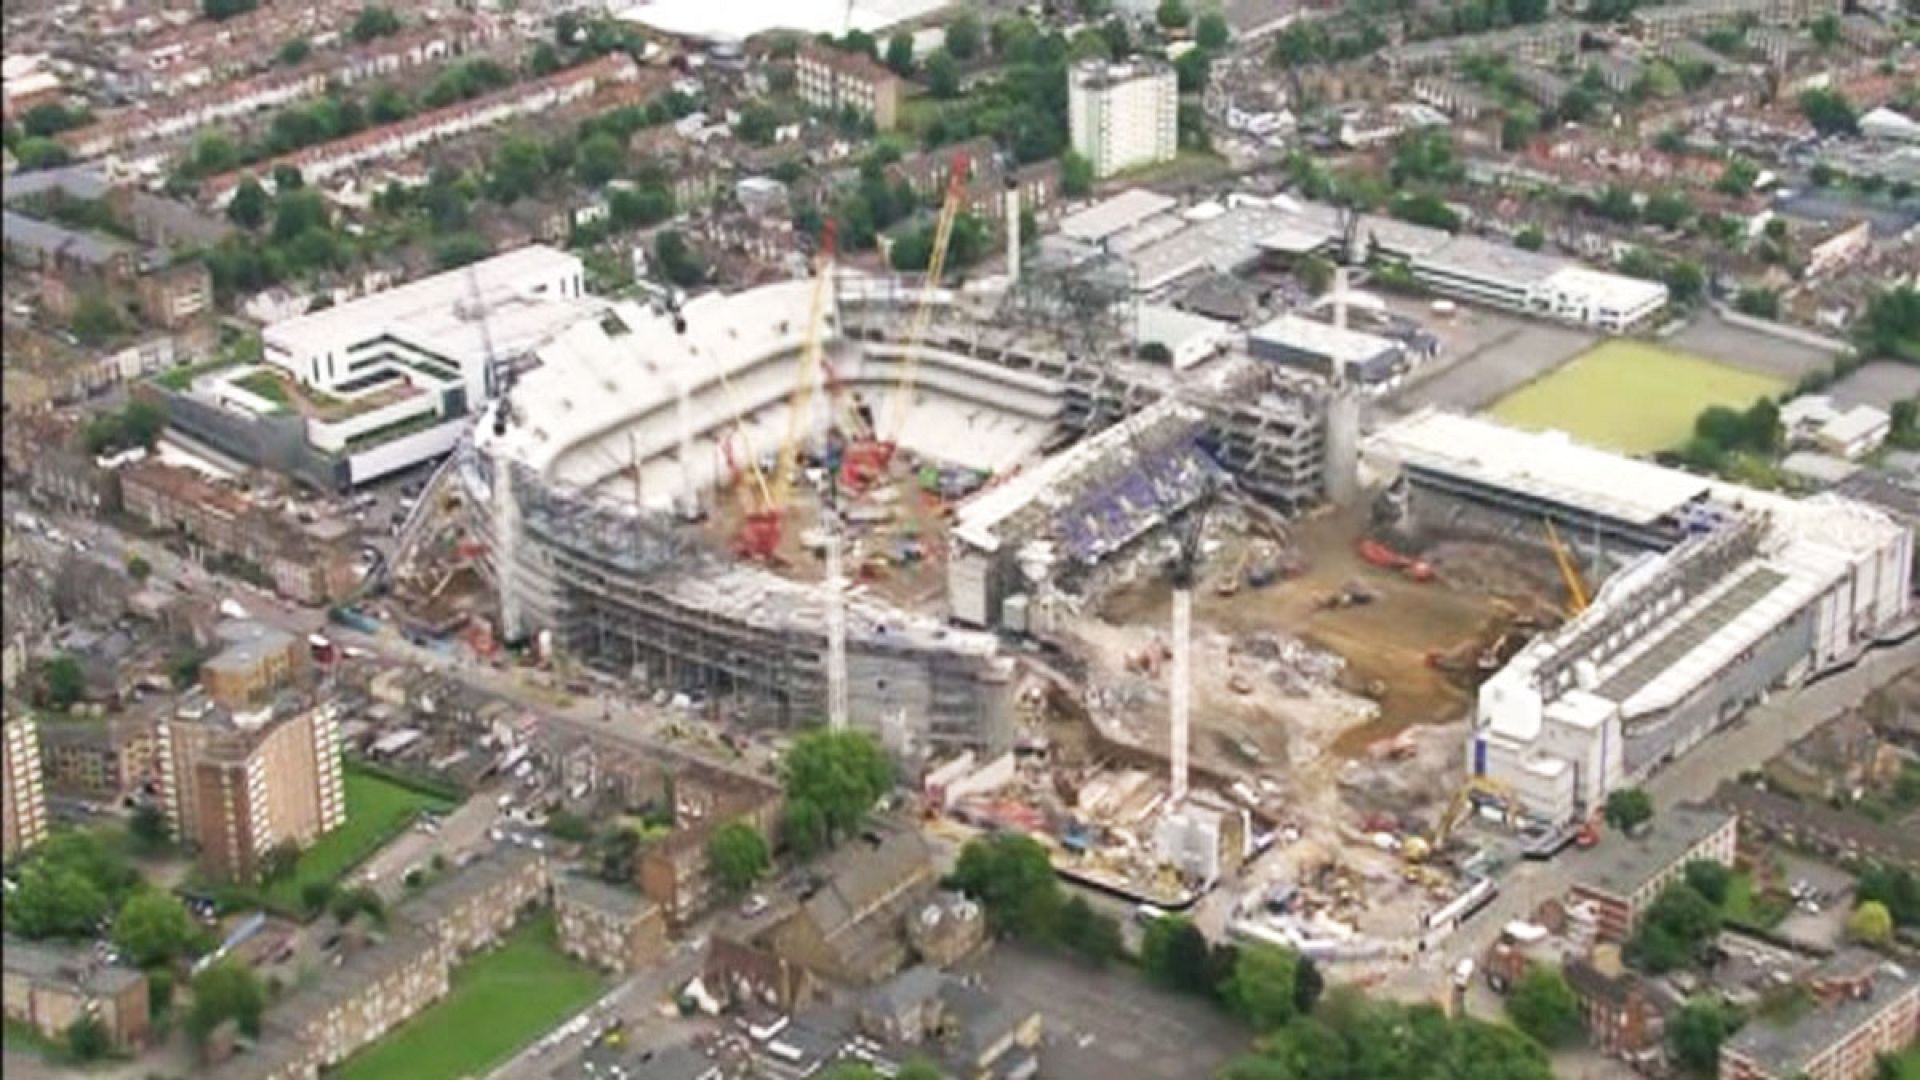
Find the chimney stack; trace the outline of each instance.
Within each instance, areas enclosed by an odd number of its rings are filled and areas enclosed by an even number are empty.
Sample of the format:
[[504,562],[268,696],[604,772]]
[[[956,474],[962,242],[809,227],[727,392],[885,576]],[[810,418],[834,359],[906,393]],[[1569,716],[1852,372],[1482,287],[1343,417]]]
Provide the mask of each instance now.
[[1008,283],[1016,284],[1020,276],[1021,246],[1021,196],[1016,182],[1009,177],[1005,197],[1005,231],[1007,247],[1006,255]]

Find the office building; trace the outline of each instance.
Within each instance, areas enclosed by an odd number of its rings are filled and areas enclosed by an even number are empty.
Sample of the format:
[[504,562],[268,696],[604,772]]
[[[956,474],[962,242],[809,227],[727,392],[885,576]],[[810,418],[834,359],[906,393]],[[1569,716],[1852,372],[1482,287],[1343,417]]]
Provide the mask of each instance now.
[[163,806],[177,837],[197,850],[201,866],[216,877],[240,881],[256,880],[266,853],[284,843],[304,848],[346,820],[338,729],[331,706],[293,707],[288,701],[250,712],[232,712],[200,700],[185,703],[177,714],[160,722],[157,739]]
[[876,131],[890,131],[896,125],[901,82],[893,72],[864,53],[811,45],[803,48],[796,58],[796,88],[802,100],[812,107],[833,112],[849,110],[872,118]]
[[1069,118],[1072,148],[1091,163],[1096,178],[1105,178],[1128,169],[1173,160],[1178,150],[1178,97],[1175,73],[1168,64],[1142,59],[1118,64],[1095,60],[1082,61],[1069,70]]
[[37,726],[31,716],[21,712],[6,716],[0,739],[0,822],[3,826],[4,858],[9,864],[19,854],[45,838],[47,827],[43,771]]
[[1612,837],[1596,863],[1584,864],[1571,886],[1570,903],[1591,905],[1600,937],[1617,942],[1630,938],[1646,910],[1666,887],[1681,878],[1687,865],[1701,860],[1732,868],[1737,836],[1737,817],[1727,811],[1700,806],[1678,805],[1661,809],[1638,836]]

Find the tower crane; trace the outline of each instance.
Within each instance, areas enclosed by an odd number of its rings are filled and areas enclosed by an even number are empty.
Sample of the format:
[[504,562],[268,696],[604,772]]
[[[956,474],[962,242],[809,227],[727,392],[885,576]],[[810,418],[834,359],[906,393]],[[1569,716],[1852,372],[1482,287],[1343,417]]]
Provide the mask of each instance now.
[[1542,518],[1547,539],[1569,594],[1569,614],[1578,615],[1590,605],[1590,594],[1571,552],[1561,538],[1551,518]]
[[886,472],[912,410],[919,362],[918,348],[930,324],[933,302],[939,286],[955,224],[964,198],[966,181],[970,171],[970,158],[964,153],[956,153],[951,161],[946,192],[935,226],[926,274],[907,334],[903,338],[901,373],[880,428],[849,442],[842,473],[849,484],[857,488],[865,486]]
[[755,462],[755,476],[761,501],[758,507],[748,513],[736,538],[736,548],[743,557],[770,560],[776,558],[782,532],[782,521],[798,459],[801,444],[812,417],[813,394],[822,366],[823,343],[822,326],[832,281],[835,236],[831,222],[825,231],[803,346],[797,363],[796,380],[789,401],[789,421],[787,434],[778,451],[774,473],[770,480],[762,476]]

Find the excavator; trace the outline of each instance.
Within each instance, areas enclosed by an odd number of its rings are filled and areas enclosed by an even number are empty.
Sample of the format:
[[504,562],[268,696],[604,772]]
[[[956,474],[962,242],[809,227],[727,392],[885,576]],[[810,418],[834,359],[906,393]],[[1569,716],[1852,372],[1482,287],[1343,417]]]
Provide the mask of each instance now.
[[1475,804],[1475,797],[1501,806],[1504,821],[1510,828],[1516,821],[1517,796],[1505,784],[1486,776],[1470,776],[1456,791],[1430,837],[1409,837],[1401,851],[1408,862],[1419,863],[1444,850],[1453,832]]

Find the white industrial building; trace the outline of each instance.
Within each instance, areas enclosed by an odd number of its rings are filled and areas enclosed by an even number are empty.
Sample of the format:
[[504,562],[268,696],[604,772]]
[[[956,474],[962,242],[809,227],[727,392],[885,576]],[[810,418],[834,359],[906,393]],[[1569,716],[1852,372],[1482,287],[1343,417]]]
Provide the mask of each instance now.
[[464,385],[469,405],[476,409],[492,396],[490,361],[514,362],[570,325],[597,316],[603,305],[585,296],[583,263],[575,256],[544,245],[533,245],[272,325],[263,334],[266,361],[284,369],[303,384],[328,392],[356,384],[398,365],[415,365],[438,374],[456,374]]
[[1338,372],[1344,378],[1371,385],[1385,383],[1399,373],[1405,352],[1399,341],[1289,313],[1281,315],[1249,332],[1247,349],[1254,357],[1328,377]]
[[1470,237],[1458,237],[1436,250],[1414,257],[1409,264],[1415,280],[1436,292],[1497,307],[1591,327],[1610,333],[1623,333],[1648,322],[1669,300],[1665,284],[1583,267],[1568,261]]
[[1091,163],[1095,177],[1105,178],[1128,169],[1173,160],[1178,149],[1178,86],[1173,68],[1161,61],[1136,59],[1121,64],[1089,59],[1073,66],[1069,72],[1069,120],[1072,148]]
[[1531,642],[1480,689],[1467,751],[1470,771],[1505,784],[1528,815],[1557,824],[1591,812],[1618,786],[1638,782],[1768,693],[1853,658],[1912,618],[1912,531],[1865,504],[1828,495],[1799,500],[1736,486],[1573,443],[1559,432],[1530,433],[1450,414],[1426,411],[1376,435],[1367,447],[1371,464],[1405,484],[1414,529],[1486,528],[1535,536],[1550,519],[1595,568],[1616,567],[1581,614]]

